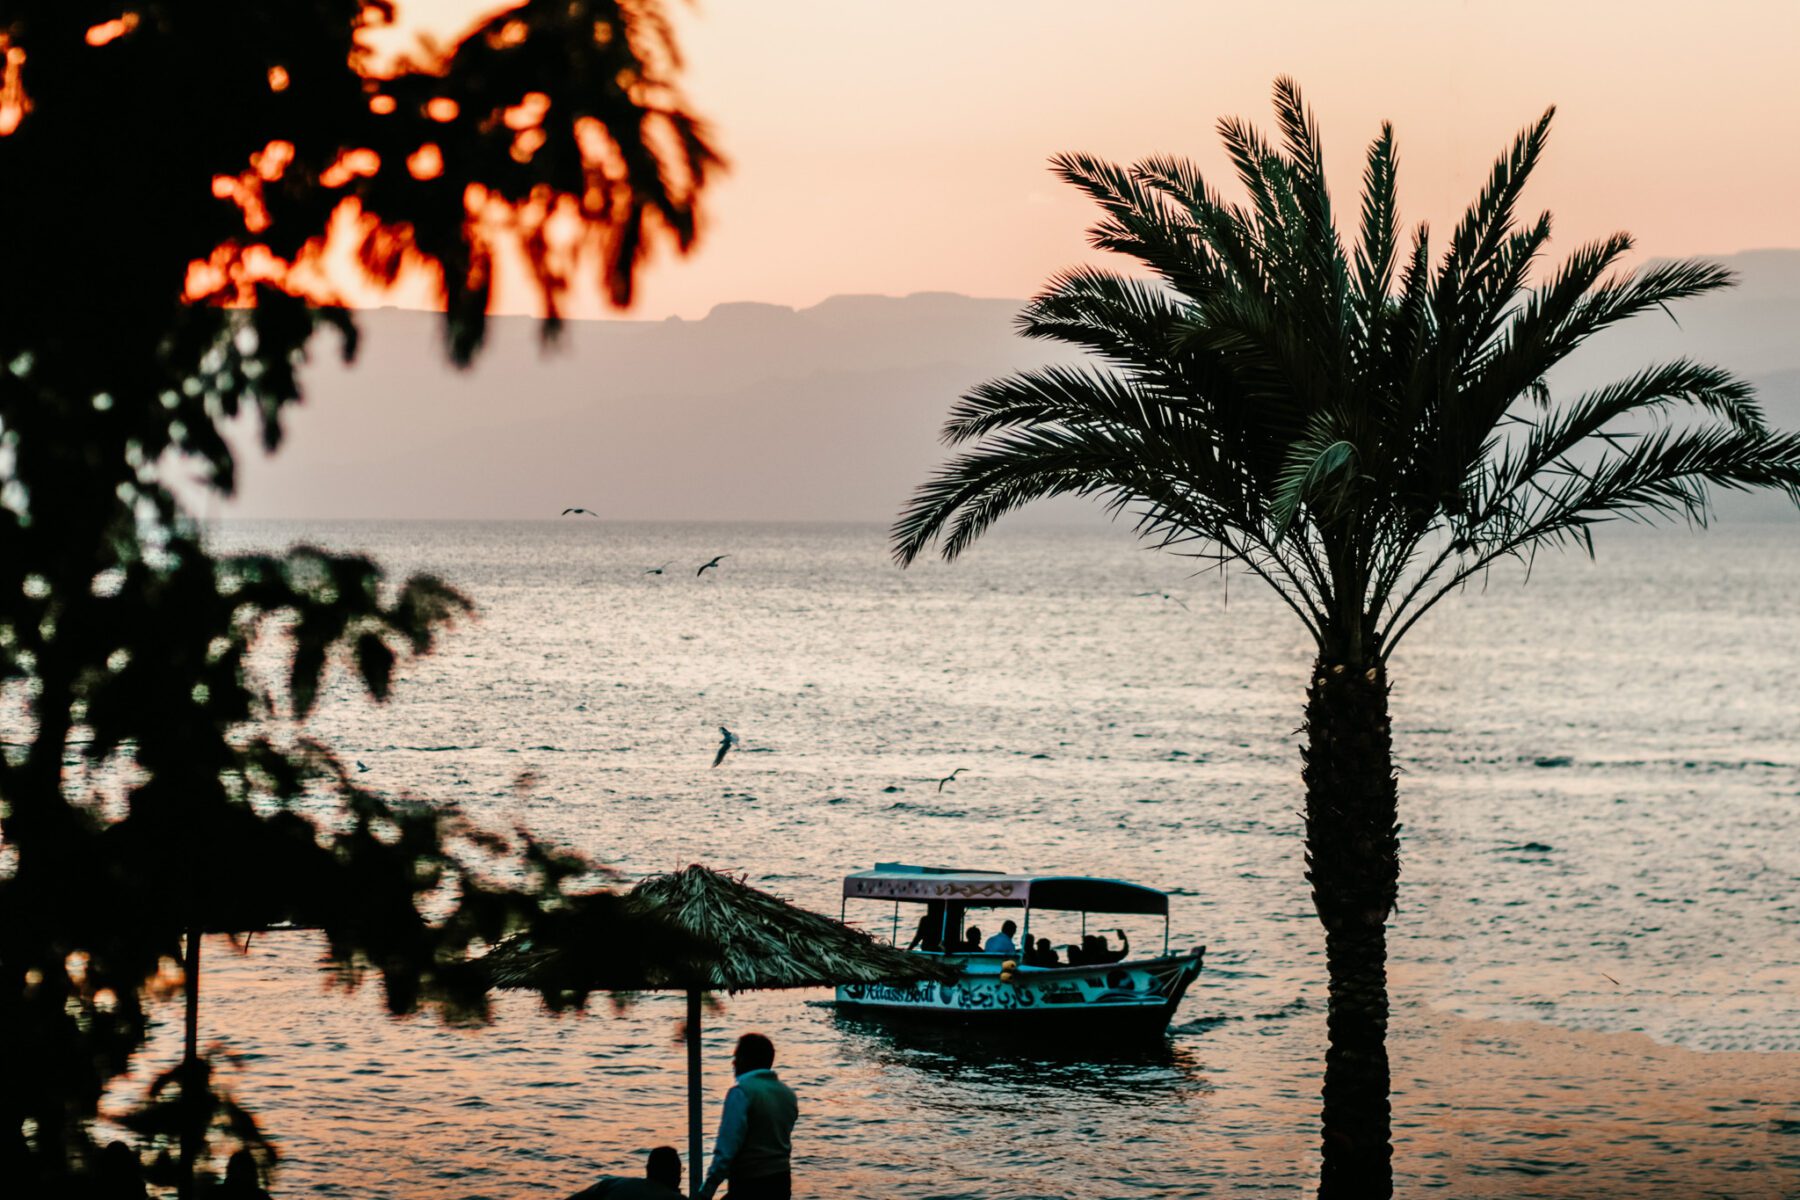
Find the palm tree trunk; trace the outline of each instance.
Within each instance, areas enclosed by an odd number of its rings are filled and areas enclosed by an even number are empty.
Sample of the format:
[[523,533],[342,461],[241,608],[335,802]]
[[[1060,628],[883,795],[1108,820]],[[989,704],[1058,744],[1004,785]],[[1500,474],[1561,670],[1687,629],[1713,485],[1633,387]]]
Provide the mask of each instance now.
[[1397,791],[1393,773],[1385,671],[1381,665],[1334,663],[1323,655],[1315,667],[1305,712],[1306,858],[1315,906],[1325,930],[1329,980],[1328,1043],[1323,1090],[1321,1200],[1392,1196],[1386,973],[1385,923],[1396,902],[1398,872]]

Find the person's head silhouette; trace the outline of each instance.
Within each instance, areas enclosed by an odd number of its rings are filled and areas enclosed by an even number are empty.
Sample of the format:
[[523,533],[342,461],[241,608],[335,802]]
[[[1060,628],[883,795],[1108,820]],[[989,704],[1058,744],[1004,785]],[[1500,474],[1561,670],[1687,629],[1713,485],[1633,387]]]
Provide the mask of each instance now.
[[682,1180],[682,1163],[679,1155],[674,1147],[664,1145],[653,1148],[649,1153],[646,1161],[645,1174],[646,1179],[678,1191]]
[[263,1195],[259,1171],[254,1156],[246,1149],[239,1149],[228,1158],[225,1171],[222,1190],[226,1195],[249,1197]]
[[773,1068],[775,1052],[772,1040],[759,1033],[746,1033],[739,1038],[733,1055],[734,1073],[740,1075],[753,1070]]

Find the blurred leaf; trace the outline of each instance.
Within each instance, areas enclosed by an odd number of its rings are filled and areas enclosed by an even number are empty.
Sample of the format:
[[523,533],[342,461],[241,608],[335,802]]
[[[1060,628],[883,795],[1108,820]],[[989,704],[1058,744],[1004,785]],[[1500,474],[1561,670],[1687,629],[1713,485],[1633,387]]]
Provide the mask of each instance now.
[[395,658],[393,652],[377,633],[366,633],[357,638],[355,654],[359,672],[371,696],[378,700],[387,700]]

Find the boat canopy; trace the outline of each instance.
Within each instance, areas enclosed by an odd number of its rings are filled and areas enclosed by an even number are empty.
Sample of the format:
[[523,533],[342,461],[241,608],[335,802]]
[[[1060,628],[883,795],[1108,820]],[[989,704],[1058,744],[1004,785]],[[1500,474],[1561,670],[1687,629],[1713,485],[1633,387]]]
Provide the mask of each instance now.
[[1058,875],[1032,875],[918,866],[896,863],[879,863],[875,869],[851,874],[844,878],[843,895],[848,898],[924,903],[945,902],[971,907],[1024,907],[1053,910],[1168,916],[1168,896],[1160,890],[1112,879]]

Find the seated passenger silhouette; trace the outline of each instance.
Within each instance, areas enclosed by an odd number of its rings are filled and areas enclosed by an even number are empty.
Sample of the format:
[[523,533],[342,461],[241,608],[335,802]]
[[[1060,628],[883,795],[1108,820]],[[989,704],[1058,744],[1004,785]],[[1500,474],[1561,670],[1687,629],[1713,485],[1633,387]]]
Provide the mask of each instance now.
[[270,1200],[269,1194],[262,1188],[255,1157],[248,1150],[239,1149],[228,1158],[223,1180],[215,1186],[211,1194],[217,1200]]
[[1119,937],[1121,945],[1119,950],[1113,951],[1109,949],[1104,935],[1098,935],[1091,938],[1094,944],[1087,961],[1092,963],[1103,964],[1120,962],[1129,954],[1130,948],[1128,937],[1123,929],[1115,930]]
[[115,1140],[106,1146],[100,1157],[94,1179],[92,1195],[95,1200],[148,1200],[148,1192],[143,1178],[141,1162],[136,1152],[124,1142]]
[[681,1200],[682,1162],[676,1150],[669,1146],[659,1146],[648,1152],[643,1179],[608,1176],[573,1196],[569,1200]]

